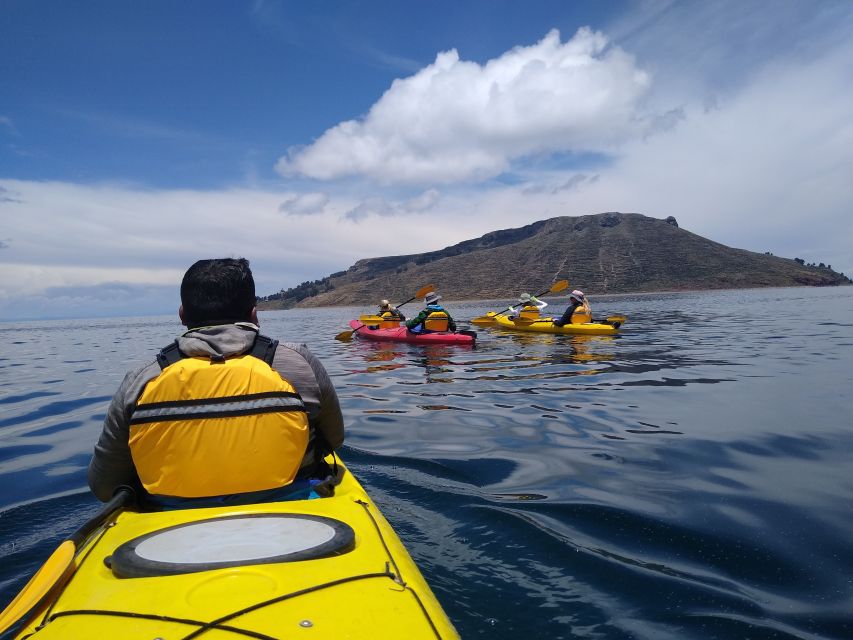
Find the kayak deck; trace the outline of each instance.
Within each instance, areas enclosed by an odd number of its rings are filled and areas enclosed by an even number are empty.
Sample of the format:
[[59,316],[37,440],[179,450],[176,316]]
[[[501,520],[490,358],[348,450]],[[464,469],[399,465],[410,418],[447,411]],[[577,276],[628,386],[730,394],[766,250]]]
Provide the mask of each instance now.
[[363,338],[376,341],[385,341],[430,344],[460,344],[473,345],[476,340],[476,332],[470,331],[415,333],[410,332],[404,325],[392,328],[373,328],[369,325],[363,325],[359,320],[352,320],[348,323],[352,329],[359,329],[354,335]]
[[[213,640],[241,638],[290,638],[304,633],[306,638],[455,638],[459,637],[396,534],[353,476],[345,470],[333,497],[232,507],[207,508],[143,513],[126,510],[84,544],[75,560],[77,570],[52,605],[37,612],[20,631],[19,638],[30,637],[38,640],[83,638],[168,639],[204,637]],[[222,568],[137,577],[118,577],[110,566],[117,549],[129,546],[150,565],[152,552],[146,545],[146,536],[170,534],[183,527],[213,527],[215,531],[195,532],[188,538],[194,548],[208,546],[213,557],[252,555],[252,539],[225,545],[215,532],[216,523],[228,522],[232,529],[242,520],[266,518],[283,522],[295,515],[318,521],[336,520],[349,534],[335,550],[330,547],[320,557],[253,564],[253,560]],[[175,548],[165,544],[162,554],[174,560]],[[192,552],[184,552],[177,557],[178,565]]]
[[525,322],[515,322],[511,319],[490,311],[487,316],[491,317],[500,327],[517,331],[559,334],[586,335],[612,335],[618,333],[618,328],[610,324],[596,323],[569,324],[559,327],[553,324],[554,317],[543,317],[529,323]]

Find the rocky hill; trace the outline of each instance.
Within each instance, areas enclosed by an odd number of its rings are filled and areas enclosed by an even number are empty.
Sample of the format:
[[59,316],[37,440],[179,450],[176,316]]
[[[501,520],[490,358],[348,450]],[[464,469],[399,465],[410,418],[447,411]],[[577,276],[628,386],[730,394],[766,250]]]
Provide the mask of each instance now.
[[496,231],[437,251],[420,254],[362,259],[344,271],[260,299],[259,308],[274,308],[368,304],[382,298],[405,300],[425,284],[435,284],[445,300],[506,298],[523,291],[540,291],[556,280],[567,279],[573,287],[594,294],[785,286],[816,286],[850,284],[849,278],[823,265],[807,265],[803,261],[731,248],[679,228],[675,218],[657,219],[639,214],[614,212],[576,217],[559,217],[541,221],[519,228]]

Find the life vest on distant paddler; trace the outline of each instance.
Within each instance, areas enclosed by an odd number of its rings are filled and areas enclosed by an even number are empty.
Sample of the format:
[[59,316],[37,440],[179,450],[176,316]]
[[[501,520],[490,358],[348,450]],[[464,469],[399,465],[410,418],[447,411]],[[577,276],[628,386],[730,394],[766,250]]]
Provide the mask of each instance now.
[[525,306],[520,310],[519,317],[534,320],[540,317],[540,308],[534,305]]
[[581,305],[576,308],[572,315],[571,320],[572,324],[579,324],[592,322],[592,317],[591,308],[587,300],[584,299]]
[[380,329],[391,328],[396,328],[400,326],[400,316],[397,314],[390,311],[385,311],[380,314],[380,316],[383,320],[379,326]]
[[444,311],[432,311],[426,318],[424,322],[424,328],[428,331],[441,331],[439,332],[447,331],[449,326],[449,315]]
[[292,385],[270,366],[277,342],[259,335],[252,351],[228,358],[182,357],[175,344],[163,350],[158,357],[163,372],[147,384],[132,413],[129,442],[132,458],[142,484],[151,495],[190,498],[212,497],[273,489],[289,485],[294,479],[306,452],[309,438],[308,416],[303,401]]

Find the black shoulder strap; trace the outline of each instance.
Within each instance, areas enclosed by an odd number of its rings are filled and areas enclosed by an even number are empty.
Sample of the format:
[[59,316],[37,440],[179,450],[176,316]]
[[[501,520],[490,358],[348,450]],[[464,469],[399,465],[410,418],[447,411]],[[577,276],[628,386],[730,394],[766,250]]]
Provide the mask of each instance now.
[[[273,360],[279,341],[260,334],[258,334],[252,347],[248,354],[262,360],[272,367]],[[157,361],[162,370],[169,366],[188,356],[179,349],[177,339],[175,341],[162,349],[157,356]]]
[[273,360],[279,341],[260,334],[258,334],[252,348],[248,354],[262,360],[271,366],[272,366]]
[[177,339],[175,341],[162,349],[157,356],[157,361],[161,368],[161,370],[187,356],[179,350]]

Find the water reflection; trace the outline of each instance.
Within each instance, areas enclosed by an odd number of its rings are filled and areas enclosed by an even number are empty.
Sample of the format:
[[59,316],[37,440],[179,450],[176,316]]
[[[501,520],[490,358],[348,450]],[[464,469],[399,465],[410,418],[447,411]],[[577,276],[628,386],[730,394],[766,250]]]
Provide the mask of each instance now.
[[[853,408],[853,332],[853,287],[825,290],[721,292],[614,297],[612,306],[632,317],[619,336],[568,336],[481,330],[475,348],[333,340],[356,309],[297,310],[265,314],[264,333],[287,340],[307,341],[333,377],[348,425],[344,457],[403,539],[463,637],[516,638],[744,638],[850,638],[853,559],[850,474],[853,437],[848,425]],[[0,367],[0,487],[3,505],[30,503],[2,513],[6,593],[9,599],[61,535],[77,526],[92,498],[47,498],[64,492],[85,490],[85,465],[99,431],[105,405],[129,361],[145,360],[174,336],[175,320],[149,323],[139,321],[9,329]],[[805,301],[827,321],[813,322],[789,311]],[[466,302],[462,316],[481,316],[489,306]],[[123,342],[129,326],[135,339]]]

